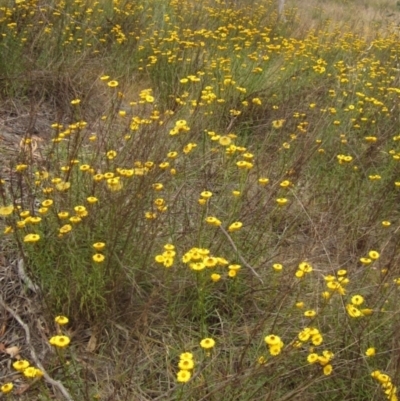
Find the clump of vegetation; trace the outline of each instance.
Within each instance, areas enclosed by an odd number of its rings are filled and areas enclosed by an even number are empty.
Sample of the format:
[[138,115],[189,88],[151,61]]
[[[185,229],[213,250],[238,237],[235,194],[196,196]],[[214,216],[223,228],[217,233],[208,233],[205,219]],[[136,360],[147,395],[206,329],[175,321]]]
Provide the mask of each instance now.
[[[56,378],[65,399],[216,400],[333,400],[397,399],[397,382],[400,372],[399,259],[400,134],[397,130],[399,111],[399,34],[389,23],[371,38],[328,20],[318,28],[306,28],[293,9],[287,9],[285,21],[278,19],[275,1],[233,4],[217,1],[72,1],[16,0],[0,8],[2,99],[17,99],[30,117],[16,158],[4,154],[0,185],[2,238],[6,256],[18,255],[29,293],[41,307],[42,318],[54,325],[45,332],[56,351],[33,367],[23,349],[11,354],[14,368],[30,382],[23,388],[20,380],[3,380],[2,393],[49,399]],[[48,134],[34,131],[39,108],[48,112]],[[24,320],[13,313],[10,317],[22,324]],[[28,337],[27,348],[35,348]]]

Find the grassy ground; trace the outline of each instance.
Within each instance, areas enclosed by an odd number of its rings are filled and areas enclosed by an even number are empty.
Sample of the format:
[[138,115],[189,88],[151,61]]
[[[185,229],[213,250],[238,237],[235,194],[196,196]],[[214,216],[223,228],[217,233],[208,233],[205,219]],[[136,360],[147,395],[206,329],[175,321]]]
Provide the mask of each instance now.
[[[0,138],[1,165],[0,208],[3,295],[0,299],[4,321],[0,334],[2,394],[12,399],[125,400],[311,400],[396,400],[400,373],[399,244],[400,151],[399,146],[399,10],[396,2],[360,1],[312,1],[302,10],[295,1],[287,3],[285,21],[278,20],[275,2],[169,1],[85,1],[63,2],[18,0],[0,8],[0,87],[2,99]],[[25,359],[35,368],[26,370]]]

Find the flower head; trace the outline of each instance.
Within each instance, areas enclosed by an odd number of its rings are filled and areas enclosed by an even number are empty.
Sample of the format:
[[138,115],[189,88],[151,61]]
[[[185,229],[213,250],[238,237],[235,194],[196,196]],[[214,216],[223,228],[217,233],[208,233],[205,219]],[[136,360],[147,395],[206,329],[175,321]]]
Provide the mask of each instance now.
[[191,372],[187,370],[180,370],[177,374],[177,381],[181,383],[185,383],[189,381],[191,377]]
[[185,352],[181,354],[180,355],[180,360],[193,360],[193,354],[189,352]]
[[0,216],[6,216],[11,215],[14,210],[14,206],[12,205],[8,205],[10,206],[6,206],[0,207]]
[[377,251],[371,250],[368,254],[368,255],[370,259],[375,260],[379,258],[380,256],[380,255]]
[[194,363],[193,359],[181,359],[178,364],[178,367],[182,370],[192,370],[194,367]]
[[221,279],[221,275],[217,273],[213,273],[212,275],[211,273],[211,279],[213,282],[217,282]]
[[288,203],[288,199],[286,198],[277,198],[276,201],[278,205],[279,206],[283,206],[287,204]]
[[206,338],[200,341],[200,346],[205,349],[210,349],[214,347],[215,345],[215,340],[211,338]]
[[64,316],[60,315],[55,318],[55,322],[60,325],[63,325],[68,324],[69,320],[66,316]]
[[30,363],[28,361],[24,360],[19,360],[13,363],[13,368],[18,371],[22,371],[29,367],[30,365]]
[[264,340],[266,343],[266,344],[271,346],[278,345],[281,343],[281,338],[279,336],[271,334],[265,337]]
[[100,251],[105,248],[106,244],[103,242],[97,242],[92,245],[95,250]]
[[43,372],[41,370],[34,367],[29,367],[24,370],[23,371],[24,376],[28,378],[32,378],[41,377],[43,376]]
[[24,237],[24,242],[28,243],[32,243],[36,242],[40,240],[40,236],[37,234],[29,234]]
[[7,383],[1,386],[1,391],[3,394],[7,394],[7,393],[11,392],[14,386],[13,387],[13,383],[9,382],[10,383]]
[[360,295],[354,295],[351,299],[351,303],[356,306],[357,306],[361,305],[364,301],[364,298]]
[[58,335],[50,338],[49,342],[50,344],[60,348],[63,348],[69,345],[70,341],[70,338],[66,336],[62,335]]
[[95,263],[100,263],[104,261],[105,260],[105,256],[101,254],[97,253],[95,254],[94,254],[92,258]]
[[244,225],[240,222],[236,222],[232,223],[228,228],[228,231],[231,232],[237,231],[241,229],[240,228]]

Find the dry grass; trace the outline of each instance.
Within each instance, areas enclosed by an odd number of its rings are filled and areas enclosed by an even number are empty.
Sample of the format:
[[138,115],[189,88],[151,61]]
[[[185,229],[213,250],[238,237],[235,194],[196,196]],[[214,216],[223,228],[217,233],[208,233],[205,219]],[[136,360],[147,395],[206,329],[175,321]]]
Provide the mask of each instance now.
[[334,0],[330,1],[318,0],[308,0],[306,6],[302,6],[295,0],[287,0],[287,9],[293,9],[297,15],[299,25],[307,28],[304,29],[326,29],[328,24],[333,29],[339,28],[344,31],[352,31],[368,38],[375,38],[379,32],[386,32],[388,26],[395,30],[400,24],[400,6],[393,0],[379,1],[381,0]]
[[[47,0],[54,29],[48,37],[39,22],[45,12],[31,2],[20,2],[18,31],[2,22],[7,57],[18,54],[9,65],[0,57],[0,77],[4,82],[0,154],[6,162],[0,168],[2,206],[13,206],[10,214],[2,208],[1,228],[10,227],[1,238],[0,282],[4,286],[0,350],[17,344],[22,358],[28,358],[33,347],[49,375],[64,384],[75,400],[255,401],[262,400],[356,401],[389,399],[382,390],[390,388],[384,375],[374,381],[370,374],[378,369],[387,373],[396,386],[400,372],[399,297],[399,234],[397,140],[398,118],[398,37],[394,30],[399,17],[395,2],[309,0],[307,8],[292,10],[300,3],[287,1],[287,23],[277,22],[275,3],[159,2],[134,3],[121,0],[109,8],[109,2],[99,2],[105,11],[87,12],[96,2],[69,2],[59,15],[54,10],[60,5]],[[10,367],[15,357],[6,356],[0,363],[2,383],[13,381],[15,400],[63,398],[50,380],[29,381]],[[177,383],[178,362],[183,351],[194,353],[195,365],[192,378],[187,384]],[[229,270],[222,259],[212,268],[184,263],[185,256],[198,263],[204,251],[229,261]],[[55,333],[63,333],[71,339],[70,348],[55,350],[47,341]],[[282,338],[284,345],[274,357],[263,339],[271,333]],[[297,340],[305,327],[317,328],[324,341]],[[94,243],[105,242],[104,263],[93,262]],[[77,205],[89,212],[78,223],[63,218],[60,211],[77,218]],[[310,364],[306,357],[333,351],[334,358]],[[207,352],[198,345],[205,336],[216,339],[216,348]],[[71,325],[61,327],[54,323],[55,314],[67,314]],[[366,298],[362,306],[354,304],[353,317],[348,308],[355,294]],[[205,223],[208,215],[221,219],[223,229]],[[377,250],[381,255],[365,266],[359,261]],[[35,46],[25,45],[25,37],[37,28]],[[176,256],[164,256],[166,244],[174,244]],[[17,322],[19,318],[30,327],[31,341]],[[109,176],[93,179],[99,174],[114,174],[123,185],[116,185]],[[29,244],[25,236],[34,231],[41,239]],[[170,135],[175,124],[188,128],[177,135]],[[238,232],[227,229],[234,222],[244,223]],[[314,268],[306,274],[300,268],[305,261]],[[377,357],[367,357],[365,351],[374,346]],[[46,198],[54,202],[45,210],[39,210]],[[88,204],[87,196],[98,197],[98,204]],[[59,231],[67,223],[72,225],[69,233]],[[35,226],[28,214],[42,218]],[[236,146],[229,149],[217,135]],[[289,201],[281,208],[276,201],[283,198]],[[333,366],[332,374],[324,373],[324,366]],[[25,5],[34,13],[22,16]],[[209,200],[201,193],[206,190],[213,193]],[[213,272],[221,275],[220,281],[209,276]],[[17,269],[23,259],[26,272]],[[268,177],[265,187],[258,179]]]

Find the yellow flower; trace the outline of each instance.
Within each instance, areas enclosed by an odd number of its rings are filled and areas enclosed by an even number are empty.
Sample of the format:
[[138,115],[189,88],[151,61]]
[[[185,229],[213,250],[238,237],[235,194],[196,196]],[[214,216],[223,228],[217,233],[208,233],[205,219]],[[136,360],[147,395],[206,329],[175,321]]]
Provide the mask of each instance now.
[[67,224],[63,226],[59,229],[59,233],[62,234],[60,235],[65,234],[71,231],[72,230],[72,226],[69,224]]
[[14,209],[14,206],[12,205],[8,205],[10,206],[6,206],[0,207],[0,216],[7,216],[13,213]]
[[98,173],[100,174],[96,174],[93,176],[93,180],[96,182],[99,182],[105,178],[104,175],[105,174],[102,174]]
[[12,226],[6,226],[3,232],[4,234],[8,234],[13,233],[13,229]]
[[62,335],[58,335],[50,338],[49,342],[50,344],[55,346],[61,348],[68,346],[70,342],[70,338],[66,336]]
[[16,166],[16,172],[21,172],[25,170],[28,166],[25,164],[20,164]]
[[219,144],[223,146],[228,146],[230,145],[232,141],[230,137],[228,136],[220,136],[219,139]]
[[70,102],[71,104],[72,105],[77,105],[82,101],[79,99],[74,99]]
[[221,279],[221,275],[216,273],[212,273],[214,274],[211,274],[211,279],[213,282],[217,282]]
[[282,264],[276,264],[278,263],[274,264],[272,265],[274,266],[272,266],[275,271],[278,271],[276,272],[282,271],[283,267]]
[[191,377],[191,375],[190,371],[186,370],[180,370],[177,374],[177,381],[181,383],[185,383],[189,381]]
[[375,355],[376,353],[376,349],[372,347],[371,347],[367,349],[365,353],[365,354],[367,357],[371,357]]
[[274,345],[269,347],[269,351],[272,356],[276,356],[280,354],[282,349],[281,345]]
[[364,298],[360,295],[354,295],[351,299],[351,303],[356,306],[357,306],[361,305],[364,301]]
[[3,394],[7,394],[7,393],[11,392],[14,386],[13,387],[13,383],[9,382],[10,383],[7,383],[1,386],[1,391]]
[[284,119],[279,119],[281,120],[276,120],[272,121],[272,124],[273,128],[277,129],[282,128],[285,121]]
[[162,255],[156,255],[155,257],[155,261],[158,263],[164,263],[165,261],[165,257]]
[[45,200],[40,204],[45,208],[47,208],[53,204],[53,200],[49,199]]
[[230,269],[228,273],[228,276],[231,278],[233,278],[237,276],[237,270],[231,269]]
[[251,169],[253,166],[253,164],[249,162],[245,161],[241,160],[243,161],[238,161],[236,164],[239,168],[244,169]]
[[346,310],[349,316],[353,318],[361,317],[362,315],[361,311],[353,305],[351,304],[347,304],[346,306]]
[[377,260],[380,256],[380,255],[377,251],[371,250],[368,254],[369,258],[371,258],[373,260]]
[[323,371],[324,375],[328,376],[329,375],[331,374],[333,369],[332,366],[333,365],[328,364],[324,366]]
[[76,213],[79,217],[84,217],[88,215],[88,213],[85,206],[75,206],[74,209]]
[[385,227],[389,227],[391,224],[391,222],[389,221],[382,221],[382,226]]
[[208,350],[209,349],[213,348],[215,345],[215,340],[211,338],[205,338],[200,341],[200,346],[203,348]]
[[318,346],[322,344],[323,340],[323,338],[321,334],[316,334],[311,337],[311,341],[314,346]]
[[272,346],[281,344],[281,338],[279,336],[271,334],[265,337],[264,340],[265,341],[267,345]]
[[42,377],[43,376],[43,372],[40,370],[36,368],[32,367],[29,367],[24,370],[23,371],[24,376],[30,378]]
[[107,185],[110,190],[114,192],[121,190],[123,186],[122,182],[120,181],[120,177],[115,177],[117,178],[113,178],[107,179]]
[[178,364],[178,367],[182,370],[192,370],[194,367],[194,363],[193,359],[181,359]]
[[41,217],[35,216],[37,217],[30,216],[32,217],[27,218],[29,219],[29,223],[33,224],[37,224],[38,223],[42,220]]
[[208,199],[211,198],[213,194],[211,193],[213,192],[208,191],[204,191],[200,194],[204,199]]
[[110,81],[107,83],[108,86],[113,88],[118,86],[119,85],[118,81],[114,80]]
[[228,231],[230,232],[239,231],[243,224],[240,222],[236,222],[232,223],[228,228]]
[[312,318],[316,316],[317,312],[314,310],[308,310],[304,312],[304,316],[307,317]]
[[180,355],[180,360],[192,360],[193,358],[193,354],[189,352],[185,352],[181,354]]
[[103,242],[97,242],[92,245],[95,250],[100,251],[105,248],[106,244]]
[[30,365],[30,363],[28,361],[24,360],[19,360],[13,363],[13,368],[18,371],[22,371],[29,367]]
[[360,262],[365,265],[367,265],[373,262],[372,261],[370,258],[361,257],[363,258],[360,258]]
[[259,184],[264,186],[269,183],[269,179],[267,178],[259,178],[258,180]]
[[312,364],[317,362],[319,357],[318,354],[314,353],[312,353],[308,355],[307,359],[308,363]]
[[88,198],[87,196],[87,201],[89,204],[93,204],[99,201],[98,200],[97,198],[93,196],[89,196]]
[[40,236],[37,234],[29,234],[24,237],[24,242],[28,243],[32,243],[36,242],[40,240]]
[[277,198],[276,201],[279,207],[280,206],[284,206],[286,203],[287,205],[288,199],[284,198]]
[[199,271],[204,270],[206,266],[205,265],[204,263],[200,262],[196,262],[194,263],[190,263],[190,265],[189,265],[191,269],[195,271]]
[[203,259],[203,263],[204,263],[206,267],[211,268],[215,267],[218,263],[218,259],[216,257],[210,256],[208,256]]
[[84,164],[79,167],[80,171],[89,171],[90,169],[90,165],[86,164]]
[[107,152],[106,155],[109,160],[110,160],[114,159],[117,155],[117,152],[113,150],[111,150]]
[[66,317],[61,315],[55,318],[55,322],[60,325],[64,325],[68,323],[69,321],[70,320]]
[[309,263],[305,262],[301,262],[298,267],[299,269],[300,270],[306,273],[308,273],[312,272],[313,268],[312,267]]
[[262,365],[266,364],[267,360],[265,356],[260,356],[257,360],[258,364]]
[[220,226],[222,224],[220,220],[215,217],[211,216],[210,216],[205,219],[205,220],[208,224],[216,226]]
[[105,260],[105,256],[101,254],[97,253],[95,254],[94,254],[92,258],[95,263],[100,263],[104,261]]
[[368,316],[372,315],[374,311],[372,310],[374,309],[366,308],[365,309],[361,309],[360,312],[361,312],[363,316]]

